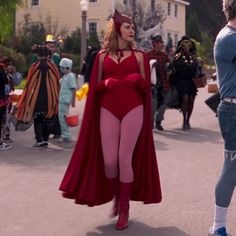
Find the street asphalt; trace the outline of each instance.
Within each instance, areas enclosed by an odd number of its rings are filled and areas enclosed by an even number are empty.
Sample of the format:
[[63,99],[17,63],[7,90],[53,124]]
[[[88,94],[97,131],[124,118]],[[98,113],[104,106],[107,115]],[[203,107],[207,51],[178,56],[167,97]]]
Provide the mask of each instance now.
[[[108,217],[112,203],[93,208],[74,204],[72,200],[62,198],[58,188],[72,153],[78,134],[79,127],[72,128],[73,142],[69,144],[59,144],[50,137],[49,148],[44,150],[35,150],[31,147],[35,142],[32,128],[25,132],[18,132],[12,131],[11,137],[13,141],[11,150],[0,152],[0,236],[113,236],[117,235],[134,236],[206,236],[212,223],[214,202],[214,190],[223,160],[223,141],[219,131],[218,122],[213,112],[205,105],[204,101],[209,95],[204,87],[199,90],[191,122],[192,129],[187,131],[181,130],[182,122],[181,112],[174,110],[167,110],[163,124],[165,130],[161,132],[154,132],[154,136],[163,194],[163,201],[159,204],[145,205],[138,202],[131,202],[129,228],[121,232],[115,231],[115,220]],[[236,236],[236,202],[233,198],[228,217],[228,232]],[[80,104],[80,120],[83,112],[84,100]]]

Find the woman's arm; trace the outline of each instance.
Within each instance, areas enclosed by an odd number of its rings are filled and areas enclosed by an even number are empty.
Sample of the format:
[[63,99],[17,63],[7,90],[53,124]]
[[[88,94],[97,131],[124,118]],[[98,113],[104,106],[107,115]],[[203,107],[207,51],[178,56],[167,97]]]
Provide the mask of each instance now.
[[144,60],[143,56],[144,57],[143,53],[139,52],[136,53],[136,57],[137,59],[139,64],[139,68],[140,74],[143,79],[146,79],[145,76]]
[[98,77],[97,81],[100,82],[102,80],[103,70],[103,63],[106,53],[104,53],[99,56],[99,60],[98,64],[99,62],[98,69]]
[[144,58],[144,54],[142,52],[138,52],[137,51],[136,56],[139,66],[140,78],[141,79],[137,80],[137,84],[138,88],[142,91],[140,92],[146,92],[147,86],[145,71]]

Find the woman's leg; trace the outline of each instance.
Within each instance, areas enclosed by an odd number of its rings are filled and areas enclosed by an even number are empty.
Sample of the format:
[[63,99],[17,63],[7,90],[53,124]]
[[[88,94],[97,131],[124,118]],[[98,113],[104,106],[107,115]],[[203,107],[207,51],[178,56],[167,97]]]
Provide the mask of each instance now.
[[186,130],[187,128],[186,122],[187,120],[188,110],[189,98],[187,94],[185,94],[183,95],[181,101],[182,99],[181,105],[181,109],[183,117],[183,127],[182,125],[183,130]]
[[120,120],[115,117],[111,112],[104,108],[101,108],[100,123],[101,142],[102,144],[103,155],[105,167],[105,172],[106,176],[110,181],[111,185],[113,189],[114,196],[115,196],[111,214],[110,213],[110,217],[114,217],[118,215],[118,211],[119,207],[118,198],[119,193],[118,186],[118,152],[119,148],[120,128]]
[[188,111],[187,114],[187,128],[190,129],[191,128],[190,123],[190,118],[192,114],[193,110],[195,97],[192,95],[188,95],[189,97]]
[[139,135],[143,124],[143,106],[141,105],[131,110],[123,119],[121,123],[120,147],[119,150],[119,165],[120,181],[126,183],[132,182],[133,180],[132,159],[134,149]]
[[133,177],[132,162],[133,152],[143,124],[143,105],[140,105],[129,112],[123,119],[121,125],[121,134],[119,152],[119,171],[120,175],[119,198],[119,218],[116,225],[117,230],[122,230],[128,227],[129,209],[129,201],[131,196],[132,188]]
[[118,175],[118,152],[119,148],[120,130],[120,120],[111,113],[111,112],[104,108],[101,108],[100,123],[101,140],[105,167],[105,173],[107,177],[107,178],[112,179],[117,177]]

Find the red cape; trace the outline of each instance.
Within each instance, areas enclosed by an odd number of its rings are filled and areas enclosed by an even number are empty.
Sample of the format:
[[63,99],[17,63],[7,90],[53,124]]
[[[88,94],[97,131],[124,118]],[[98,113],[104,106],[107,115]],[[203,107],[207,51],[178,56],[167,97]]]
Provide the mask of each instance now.
[[[73,154],[59,189],[64,192],[63,196],[67,198],[75,199],[75,203],[80,204],[86,204],[89,206],[99,205],[111,201],[114,196],[110,185],[110,181],[106,178],[104,170],[104,164],[101,144],[99,124],[100,120],[100,103],[99,95],[95,91],[95,86],[97,82],[98,69],[99,59],[100,55],[105,52],[100,52],[96,58],[90,80],[89,91],[85,107],[83,119],[77,143],[74,150]],[[133,164],[134,180],[132,190],[132,195],[131,200],[142,201],[146,204],[153,203],[159,203],[162,197],[161,194],[160,182],[157,164],[155,149],[152,132],[151,111],[151,86],[146,86],[148,87],[147,91],[144,95],[144,123],[136,145],[133,156]],[[150,85],[150,69],[148,61],[145,54],[142,52],[144,57],[145,71],[147,83]]]

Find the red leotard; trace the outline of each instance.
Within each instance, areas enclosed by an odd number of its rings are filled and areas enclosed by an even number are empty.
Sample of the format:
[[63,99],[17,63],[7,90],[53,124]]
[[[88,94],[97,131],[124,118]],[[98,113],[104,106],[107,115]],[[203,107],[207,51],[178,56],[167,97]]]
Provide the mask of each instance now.
[[113,88],[106,90],[102,96],[101,101],[101,106],[108,110],[113,114],[120,120],[131,110],[139,105],[143,104],[143,99],[141,93],[136,84],[128,79],[127,78],[128,75],[136,73],[140,73],[139,65],[137,59],[133,50],[131,50],[131,55],[124,59],[119,63],[117,63],[107,54],[104,59],[103,64],[103,79],[113,78],[119,81]]

